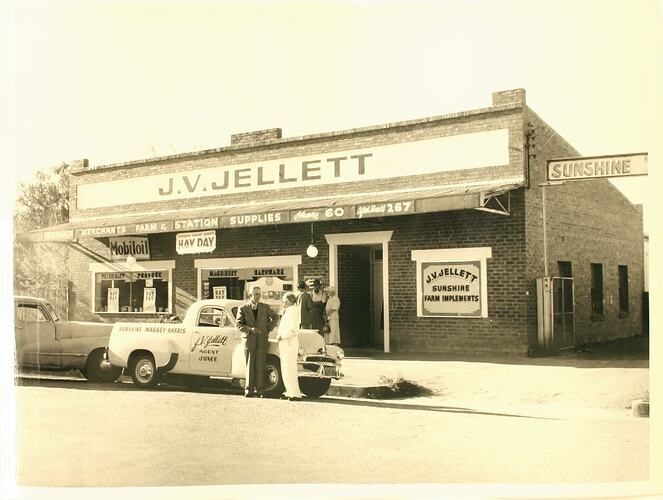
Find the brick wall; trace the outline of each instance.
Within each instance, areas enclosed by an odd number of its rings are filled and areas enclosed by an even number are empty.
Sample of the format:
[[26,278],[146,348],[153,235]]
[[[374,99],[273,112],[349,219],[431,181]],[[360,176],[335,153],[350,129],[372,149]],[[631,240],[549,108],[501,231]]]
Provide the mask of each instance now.
[[[304,254],[310,240],[310,224],[296,224],[217,230],[217,248],[211,255],[175,255],[174,234],[154,234],[149,237],[153,260],[176,259],[176,267],[173,271],[175,313],[182,317],[188,307],[196,298],[196,272],[193,265],[194,258],[244,257],[278,255],[303,255],[299,275],[322,275],[325,282],[329,282],[329,249],[323,234],[394,230],[389,249],[389,282],[391,341],[393,349],[400,351],[525,353],[527,349],[525,323],[526,312],[524,242],[522,192],[512,197],[513,216],[509,217],[471,210],[359,220],[324,222],[315,225],[314,240],[320,254],[313,260]],[[488,261],[488,303],[489,317],[484,319],[418,318],[416,312],[416,265],[411,259],[411,249],[478,247],[492,247],[493,258]],[[342,302],[342,327],[353,314],[354,302],[359,310],[358,317],[368,337],[370,306],[366,295],[364,303],[349,290],[357,280],[368,280],[368,253],[363,248],[341,247],[341,253],[348,266],[339,276],[339,296]],[[139,320],[137,316],[93,314],[90,300],[92,279],[87,265],[94,260],[73,248],[70,254],[72,290],[78,298],[72,311],[74,319],[100,319],[104,321]],[[106,239],[83,240],[85,247],[99,255],[108,255]],[[366,269],[364,277],[352,265]],[[362,258],[358,252],[366,252]]]
[[[534,297],[535,278],[544,275],[542,210],[542,189],[546,190],[546,202],[548,270],[549,275],[558,275],[557,261],[571,261],[575,288],[575,322],[576,344],[600,341],[640,334],[642,330],[643,252],[642,210],[633,204],[607,180],[603,179],[568,182],[562,186],[539,187],[539,183],[544,182],[547,159],[582,156],[532,111],[528,109],[527,118],[534,126],[535,146],[531,148],[531,188],[526,192],[527,278],[529,294]],[[593,321],[591,315],[590,288],[590,263],[603,263],[604,295],[604,318],[600,321]],[[618,265],[628,265],[630,313],[626,318],[619,318],[618,281]],[[536,301],[532,300],[528,307],[528,326],[536,326]]]

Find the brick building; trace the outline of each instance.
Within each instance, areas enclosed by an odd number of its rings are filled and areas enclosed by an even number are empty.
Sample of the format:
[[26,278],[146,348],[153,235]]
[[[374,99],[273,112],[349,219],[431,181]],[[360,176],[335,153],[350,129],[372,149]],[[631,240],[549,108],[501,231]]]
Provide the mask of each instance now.
[[[266,300],[277,306],[282,292],[295,288],[299,280],[317,277],[338,287],[343,346],[384,346],[385,351],[528,353],[642,333],[643,235],[641,207],[632,205],[606,178],[542,188],[547,160],[581,155],[526,106],[524,89],[495,92],[490,107],[423,119],[300,137],[282,138],[280,128],[234,135],[228,147],[96,167],[83,160],[71,164],[70,223],[20,236],[25,240],[63,241],[69,244],[70,314],[73,319],[111,321],[150,321],[167,312],[182,315],[194,299],[212,297],[244,298],[248,282],[262,285]],[[552,282],[554,307],[552,346],[541,334],[541,303],[537,304],[537,277],[560,276]],[[306,254],[310,244],[318,249],[315,258]]]

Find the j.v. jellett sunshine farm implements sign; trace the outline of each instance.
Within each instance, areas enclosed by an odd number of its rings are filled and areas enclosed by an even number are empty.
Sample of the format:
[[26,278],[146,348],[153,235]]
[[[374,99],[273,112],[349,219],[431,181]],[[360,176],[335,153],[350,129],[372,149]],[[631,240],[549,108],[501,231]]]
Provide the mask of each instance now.
[[422,263],[423,307],[424,316],[450,316],[481,317],[481,282],[480,261],[473,261],[469,262],[429,263]]
[[547,181],[573,181],[599,178],[647,175],[648,163],[648,153],[633,154],[572,158],[553,160],[549,160],[547,166]]

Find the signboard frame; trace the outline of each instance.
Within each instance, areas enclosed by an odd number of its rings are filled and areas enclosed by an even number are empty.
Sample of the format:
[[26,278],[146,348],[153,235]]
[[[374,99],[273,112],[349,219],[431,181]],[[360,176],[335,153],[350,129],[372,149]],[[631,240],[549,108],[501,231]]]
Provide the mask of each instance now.
[[[551,183],[590,180],[612,178],[619,178],[648,175],[648,152],[593,156],[553,159],[547,160],[546,171],[546,181]],[[588,167],[594,172],[596,171],[596,162],[600,162],[598,166],[603,170],[609,167],[612,173],[608,174],[604,173],[592,175],[586,174]],[[564,167],[571,163],[571,167],[573,170],[572,176],[564,177]],[[551,170],[558,166],[562,171],[558,177],[551,176]],[[618,167],[624,170],[626,166],[630,169],[628,173],[614,173]],[[605,164],[601,165],[601,161],[611,161],[610,165]],[[621,161],[621,165],[614,165],[612,161]],[[627,165],[623,161],[630,160]],[[632,173],[632,168],[638,169]],[[577,172],[579,175],[575,176]]]

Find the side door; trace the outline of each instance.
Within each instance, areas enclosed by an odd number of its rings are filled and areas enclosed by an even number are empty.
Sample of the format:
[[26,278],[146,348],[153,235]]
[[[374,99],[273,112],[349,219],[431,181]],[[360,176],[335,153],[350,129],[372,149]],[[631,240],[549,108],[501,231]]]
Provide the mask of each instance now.
[[212,376],[226,376],[230,373],[232,352],[235,340],[235,329],[234,322],[227,310],[220,306],[211,305],[202,307],[198,313],[198,317],[192,331],[190,349],[190,372],[195,373],[202,373]]
[[62,345],[56,338],[56,330],[55,323],[41,304],[26,302],[15,302],[15,324],[16,354],[18,364],[41,368],[61,368]]

